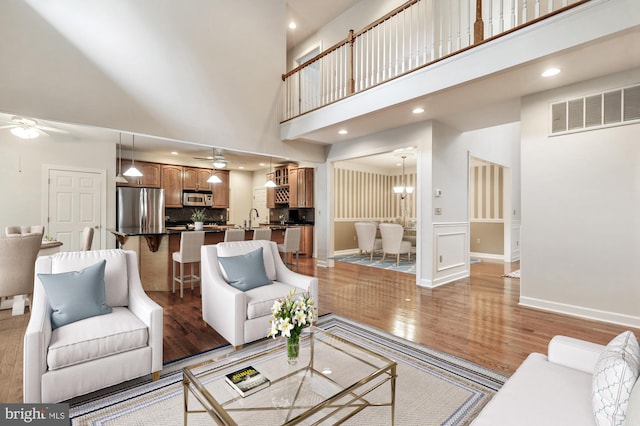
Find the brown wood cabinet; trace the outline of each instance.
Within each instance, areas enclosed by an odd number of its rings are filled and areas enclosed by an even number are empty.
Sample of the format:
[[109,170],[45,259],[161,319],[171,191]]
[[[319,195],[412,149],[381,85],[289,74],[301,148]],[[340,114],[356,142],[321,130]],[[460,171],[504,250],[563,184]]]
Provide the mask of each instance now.
[[314,227],[311,225],[301,226],[300,253],[298,253],[302,255],[313,256],[313,231]]
[[289,171],[289,208],[309,208],[313,207],[314,171],[312,168],[300,168]]
[[183,190],[208,191],[212,191],[212,184],[206,181],[210,178],[212,171],[211,169],[196,168],[188,167],[184,167],[183,182]]
[[[266,207],[269,208],[275,208],[275,187],[267,187],[266,190]],[[271,173],[267,173],[266,176],[267,181],[271,180],[272,182],[274,179],[274,174],[272,171]]]
[[178,208],[182,207],[182,201],[183,167],[174,165],[163,165],[161,178],[162,184],[162,188],[164,189],[165,207],[172,208]]
[[[118,183],[117,186],[143,187],[156,188],[161,188],[161,164],[140,161],[136,161],[135,166],[144,175],[141,177],[129,177],[125,176],[128,182],[126,183]],[[132,160],[122,160],[122,168],[123,172],[130,168],[132,164]]]
[[213,207],[218,208],[229,208],[229,170],[216,170],[216,175],[220,178],[222,182],[210,185],[213,187]]

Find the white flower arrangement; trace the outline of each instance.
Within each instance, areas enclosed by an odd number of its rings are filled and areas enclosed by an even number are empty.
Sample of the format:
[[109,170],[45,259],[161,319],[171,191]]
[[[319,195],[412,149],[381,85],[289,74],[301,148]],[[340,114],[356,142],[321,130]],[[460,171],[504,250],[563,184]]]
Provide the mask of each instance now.
[[272,315],[271,324],[271,328],[267,336],[275,338],[281,335],[288,339],[293,338],[297,340],[301,333],[303,328],[309,327],[313,322],[315,318],[315,304],[312,298],[307,294],[300,296],[294,300],[296,290],[294,288],[284,299],[280,299],[275,301],[271,309]]

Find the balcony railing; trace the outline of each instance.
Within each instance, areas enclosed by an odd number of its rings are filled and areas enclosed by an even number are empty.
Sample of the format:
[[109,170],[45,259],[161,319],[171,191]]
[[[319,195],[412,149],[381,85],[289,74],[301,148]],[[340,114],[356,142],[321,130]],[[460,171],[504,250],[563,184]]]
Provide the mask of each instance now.
[[500,36],[584,3],[588,0],[411,0],[358,32],[350,31],[347,38],[282,76],[284,84],[284,96],[283,121],[296,117],[416,70]]

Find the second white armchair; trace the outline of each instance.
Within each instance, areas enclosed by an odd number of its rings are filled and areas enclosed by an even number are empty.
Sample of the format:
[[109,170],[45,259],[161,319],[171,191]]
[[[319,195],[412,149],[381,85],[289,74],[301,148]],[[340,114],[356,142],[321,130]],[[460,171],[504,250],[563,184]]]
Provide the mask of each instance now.
[[[237,347],[265,337],[270,328],[271,308],[275,300],[285,297],[294,288],[297,294],[308,293],[318,303],[318,282],[317,278],[296,273],[287,268],[279,255],[276,243],[264,240],[246,240],[248,241],[231,242],[202,246],[201,258],[202,266],[202,307],[204,320],[233,346]],[[226,263],[239,260],[241,278],[232,277],[224,271],[219,260],[222,256],[227,259]],[[242,287],[237,281],[244,281],[257,286],[244,291],[236,287]],[[256,264],[255,251],[262,249],[262,258],[257,260],[262,264]],[[256,282],[255,275],[261,275],[262,282]],[[229,281],[236,281],[232,286]]]

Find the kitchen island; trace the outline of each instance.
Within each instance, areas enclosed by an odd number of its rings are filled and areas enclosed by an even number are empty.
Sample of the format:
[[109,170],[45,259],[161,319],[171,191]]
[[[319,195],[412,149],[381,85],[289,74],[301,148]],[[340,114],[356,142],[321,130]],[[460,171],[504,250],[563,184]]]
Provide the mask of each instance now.
[[[145,291],[172,291],[172,253],[180,251],[180,240],[183,232],[193,232],[193,225],[182,225],[178,226],[169,226],[158,231],[150,232],[136,228],[107,229],[117,238],[121,249],[136,251],[141,280]],[[313,225],[295,225],[261,224],[260,227],[268,227],[272,229],[271,240],[279,244],[284,243],[284,232],[289,227],[303,227],[303,235],[308,235],[301,243],[301,254],[313,254],[308,248],[313,229]],[[205,235],[205,245],[216,244],[223,241],[226,229],[233,228],[233,226],[219,225],[205,225],[204,229]],[[253,229],[245,229],[245,240],[251,240],[253,236]]]

